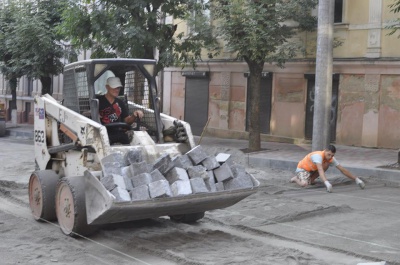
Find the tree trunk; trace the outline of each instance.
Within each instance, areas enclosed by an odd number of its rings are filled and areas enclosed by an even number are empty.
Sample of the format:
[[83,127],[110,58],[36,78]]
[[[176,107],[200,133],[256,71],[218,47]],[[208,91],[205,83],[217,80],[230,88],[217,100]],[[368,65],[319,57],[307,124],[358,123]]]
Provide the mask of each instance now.
[[42,95],[43,95],[47,94],[52,95],[52,91],[51,86],[52,80],[50,76],[41,76],[40,79],[42,86],[42,92],[41,90]]
[[261,78],[264,62],[258,62],[247,60],[246,61],[249,67],[250,73],[250,87],[248,88],[251,91],[250,96],[250,109],[248,109],[249,113],[249,118],[250,116],[248,131],[249,129],[249,146],[248,148],[250,152],[258,151],[261,149],[260,130],[260,121],[259,119],[260,115],[259,111],[261,83]]
[[333,49],[333,24],[334,4],[335,0],[320,0],[318,10],[318,33],[317,44],[316,67],[315,97],[314,106],[313,126],[312,145],[312,150],[322,150],[328,146],[330,142],[330,124],[332,93],[332,71],[333,61],[332,57]]
[[12,99],[11,97],[10,105],[10,109],[12,110],[17,109],[17,99],[16,95],[17,83],[17,78],[14,77],[10,79],[9,82],[11,93]]

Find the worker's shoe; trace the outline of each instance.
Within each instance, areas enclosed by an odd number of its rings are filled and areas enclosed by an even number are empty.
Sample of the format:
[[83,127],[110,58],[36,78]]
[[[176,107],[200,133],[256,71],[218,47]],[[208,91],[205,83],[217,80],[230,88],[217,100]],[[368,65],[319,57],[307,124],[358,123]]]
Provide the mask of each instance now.
[[365,184],[361,179],[357,178],[356,177],[356,181],[355,179],[357,186],[358,184],[360,188],[363,189],[365,188]]

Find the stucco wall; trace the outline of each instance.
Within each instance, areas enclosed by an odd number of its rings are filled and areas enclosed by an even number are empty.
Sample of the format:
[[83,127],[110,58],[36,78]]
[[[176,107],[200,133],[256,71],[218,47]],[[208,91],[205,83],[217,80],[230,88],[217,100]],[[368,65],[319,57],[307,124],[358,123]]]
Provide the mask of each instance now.
[[305,115],[305,97],[307,86],[306,80],[304,77],[304,73],[276,73],[273,78],[273,100],[271,120],[271,134],[287,137],[298,138],[304,137]]
[[381,96],[379,113],[378,134],[378,145],[383,147],[392,148],[400,148],[400,75],[381,75]]

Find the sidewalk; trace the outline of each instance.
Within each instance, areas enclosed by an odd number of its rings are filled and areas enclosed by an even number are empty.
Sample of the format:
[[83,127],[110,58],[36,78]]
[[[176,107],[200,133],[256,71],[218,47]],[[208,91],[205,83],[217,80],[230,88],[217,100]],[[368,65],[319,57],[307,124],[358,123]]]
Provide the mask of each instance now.
[[[398,157],[398,149],[388,149],[368,148],[339,145],[335,145],[337,151],[335,157],[344,167],[348,169],[354,174],[361,177],[372,177],[375,179],[380,179],[391,182],[396,182],[400,183],[400,168],[396,169],[380,168],[379,167],[396,164]],[[259,152],[249,153],[245,153],[248,159],[248,164],[252,166],[261,167],[267,167],[294,171],[299,161],[307,154],[311,151],[311,144],[293,144],[273,142],[262,142],[261,147],[263,150]],[[248,140],[237,140],[208,137],[202,137],[201,144],[213,145],[223,147],[227,146],[238,149],[246,149],[248,146]],[[335,168],[330,168],[328,174],[342,174]]]
[[[355,174],[361,177],[372,177],[376,179],[382,179],[386,181],[396,182],[400,182],[400,170],[395,168],[391,169],[378,167],[396,164],[398,157],[398,149],[386,149],[368,148],[339,145],[335,145],[337,150],[335,157],[341,164]],[[243,153],[247,156],[249,165],[259,167],[267,167],[294,171],[298,163],[307,153],[311,152],[311,144],[293,144],[273,142],[262,142],[262,151],[251,153]],[[200,144],[204,144],[239,149],[246,149],[248,146],[248,140],[227,139],[208,137],[202,137]],[[17,126],[13,126],[7,122],[6,127],[6,135],[15,138],[34,139],[33,124],[17,124]],[[336,168],[328,170],[330,173],[339,174],[341,173]],[[196,137],[196,144],[201,137]]]
[[34,133],[33,124],[18,124],[14,125],[9,122],[7,122],[6,125],[6,136],[10,136],[15,138],[32,139],[33,141],[34,135],[33,137]]

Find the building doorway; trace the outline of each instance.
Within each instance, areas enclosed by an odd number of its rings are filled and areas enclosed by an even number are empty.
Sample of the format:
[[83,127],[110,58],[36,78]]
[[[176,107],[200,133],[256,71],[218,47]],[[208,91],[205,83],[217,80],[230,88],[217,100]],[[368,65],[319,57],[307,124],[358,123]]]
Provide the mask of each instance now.
[[[313,128],[314,105],[315,91],[315,74],[306,74],[305,77],[308,80],[307,85],[307,94],[306,109],[305,132],[305,139],[312,140]],[[330,127],[330,142],[336,142],[336,126],[337,118],[338,100],[339,74],[334,74],[332,78],[332,100],[331,104]]]
[[[270,123],[271,115],[272,83],[272,73],[267,72],[263,72],[262,75],[261,82],[260,101],[259,112],[260,132],[263,134],[270,134]],[[249,81],[249,74],[247,72],[244,77],[247,77],[247,94],[246,109],[249,110],[251,104],[250,99],[251,94]],[[248,131],[249,125],[250,120],[249,111],[246,111],[246,131]]]
[[198,136],[201,135],[208,120],[209,82],[208,73],[204,72],[183,72],[183,75],[186,76],[185,89],[185,97],[184,120],[191,125],[191,129],[193,134]]

